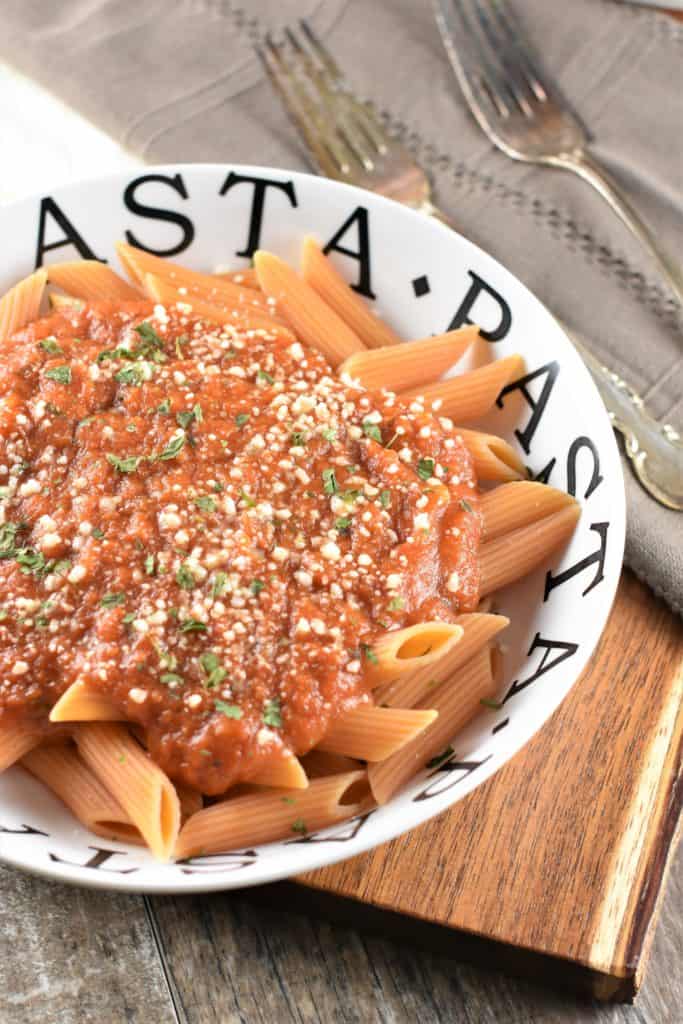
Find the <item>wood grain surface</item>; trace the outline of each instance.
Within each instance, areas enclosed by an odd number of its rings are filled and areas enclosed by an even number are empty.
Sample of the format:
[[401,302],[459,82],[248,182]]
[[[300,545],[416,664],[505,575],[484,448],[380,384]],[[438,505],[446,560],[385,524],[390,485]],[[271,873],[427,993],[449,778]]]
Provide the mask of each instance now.
[[[586,967],[591,988],[605,998],[629,996],[637,989],[647,948],[647,936],[680,808],[678,787],[682,733],[683,639],[680,622],[628,573],[624,573],[609,624],[585,674],[556,713],[529,745],[482,787],[439,818],[372,852],[298,879],[304,886],[362,901],[366,904]],[[428,886],[412,881],[428,877]]]

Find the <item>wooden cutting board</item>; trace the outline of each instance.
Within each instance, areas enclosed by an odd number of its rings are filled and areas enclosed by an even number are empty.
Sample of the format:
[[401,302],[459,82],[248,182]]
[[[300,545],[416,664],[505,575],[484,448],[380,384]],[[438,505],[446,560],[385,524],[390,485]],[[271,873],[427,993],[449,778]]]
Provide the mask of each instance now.
[[540,733],[494,777],[446,813],[402,837],[361,856],[261,891],[268,902],[284,897],[290,906],[348,921],[476,963],[588,991],[602,999],[630,1001],[642,982],[667,865],[674,848],[681,803],[680,769],[683,734],[683,631],[680,621],[627,571],[602,640],[584,675]]

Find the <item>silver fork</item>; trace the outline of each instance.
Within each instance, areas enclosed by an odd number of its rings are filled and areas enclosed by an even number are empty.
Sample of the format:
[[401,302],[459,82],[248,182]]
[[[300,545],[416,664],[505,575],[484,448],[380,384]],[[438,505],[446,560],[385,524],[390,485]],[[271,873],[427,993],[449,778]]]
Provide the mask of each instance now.
[[[308,156],[314,168],[325,176],[381,193],[419,211],[438,218],[451,227],[456,227],[433,203],[430,180],[409,151],[389,136],[370,106],[355,96],[335,60],[305,21],[301,21],[297,29],[287,28],[284,42],[276,42],[269,36],[257,51],[295,126],[306,144]],[[624,436],[625,450],[642,485],[660,504],[683,511],[683,447],[674,428],[659,425],[646,411],[636,393],[592,355],[577,338],[574,332],[570,337],[581,354],[597,385],[614,427]]]
[[572,171],[595,188],[624,224],[650,254],[678,301],[683,307],[683,268],[660,249],[653,235],[609,175],[587,152],[588,133],[553,84],[545,78],[506,0],[433,0],[436,18],[447,53],[469,107],[480,126],[495,145],[513,159]]

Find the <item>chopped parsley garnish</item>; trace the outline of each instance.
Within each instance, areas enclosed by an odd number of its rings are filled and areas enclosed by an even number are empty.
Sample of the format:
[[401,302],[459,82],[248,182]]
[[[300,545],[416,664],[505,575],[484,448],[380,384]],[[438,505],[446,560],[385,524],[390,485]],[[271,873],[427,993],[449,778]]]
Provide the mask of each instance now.
[[338,517],[335,521],[335,528],[340,531],[345,531],[349,529],[352,523],[352,518],[348,516],[344,516],[342,517]]
[[203,419],[203,412],[201,407],[198,403],[193,406],[192,410],[179,412],[176,415],[176,420],[179,426],[186,430],[193,422],[200,423]]
[[341,493],[340,496],[343,501],[349,504],[354,503],[361,493],[360,489],[348,489]]
[[381,507],[387,509],[391,504],[391,492],[385,489],[380,492],[379,499]]
[[273,385],[275,383],[274,379],[270,374],[260,368],[257,372],[257,377],[258,379],[266,381],[269,385]]
[[118,382],[138,386],[145,380],[150,378],[151,374],[149,364],[137,363],[135,365],[121,369],[114,375],[114,379]]
[[371,664],[375,665],[379,664],[379,659],[374,651],[371,646],[365,643],[360,643],[360,649],[361,653]]
[[145,558],[144,563],[144,567],[146,575],[150,576],[154,576],[156,571],[155,560],[155,554],[148,554]]
[[119,606],[125,603],[126,598],[124,592],[111,592],[104,595],[100,602],[102,607],[109,608]]
[[215,499],[208,495],[203,496],[198,496],[194,501],[195,506],[204,512],[209,513],[215,512],[217,508],[217,504]]
[[488,708],[495,710],[500,710],[504,706],[502,702],[493,699],[487,698],[480,698],[480,704]]
[[159,456],[155,457],[161,461],[167,461],[176,457],[185,445],[185,434],[180,434],[173,438],[166,446]]
[[463,498],[459,500],[459,504],[462,510],[469,513],[473,512],[472,505],[465,499]]
[[216,710],[224,714],[228,718],[237,720],[241,719],[243,715],[243,711],[238,705],[230,704],[220,700],[215,700],[214,703]]
[[181,588],[185,590],[192,590],[196,585],[196,580],[193,574],[187,565],[182,563],[176,574],[176,581]]
[[184,680],[182,676],[174,672],[165,672],[160,677],[160,681],[165,684],[183,684]]
[[130,612],[123,616],[122,623],[128,625],[132,623],[135,620],[136,616],[135,612]]
[[433,458],[425,457],[419,460],[417,466],[417,472],[419,477],[425,481],[431,478],[434,474],[435,463]]
[[291,796],[284,796],[281,798],[283,802],[289,804],[295,804],[297,799]]
[[166,397],[157,407],[156,411],[163,415],[168,415],[171,411],[171,407],[170,400]]
[[250,418],[250,415],[246,413],[239,413],[235,418],[235,422],[238,428],[243,428],[248,422]]
[[205,683],[206,689],[212,689],[218,686],[225,678],[227,674],[227,670],[221,665],[218,656],[213,652],[206,652],[200,656],[200,664],[207,678]]
[[[149,354],[150,349],[163,349],[163,341],[151,325],[147,322],[143,322],[134,328],[135,332],[139,335],[144,345],[140,347],[148,350],[143,354]],[[138,348],[137,353],[142,354]]]
[[65,385],[70,385],[72,382],[72,374],[71,367],[67,365],[61,365],[49,369],[45,371],[45,376],[50,379]]
[[41,575],[46,575],[47,563],[43,554],[30,548],[24,548],[18,550],[16,554],[16,561],[19,566],[22,573],[26,575],[32,574]]
[[335,428],[324,428],[321,432],[323,438],[327,441],[331,443],[335,441],[337,437],[337,432]]
[[180,622],[180,630],[182,633],[199,632],[206,632],[208,627],[205,623],[195,619],[190,618]]
[[334,470],[333,468],[327,468],[322,471],[323,489],[325,494],[334,495],[338,493],[339,489]]
[[142,456],[131,456],[120,458],[112,453],[107,453],[106,457],[108,462],[119,472],[123,474],[129,474],[135,472],[143,458]]
[[255,507],[257,503],[256,500],[251,497],[242,489],[239,493],[239,497],[244,501],[247,507],[251,508]]
[[217,571],[214,577],[211,590],[211,594],[213,598],[218,598],[224,593],[228,580],[228,574],[222,571]]
[[188,344],[189,340],[188,335],[179,335],[175,340],[175,347],[176,355],[178,359],[184,359],[184,354],[182,348],[183,345]]
[[367,420],[365,420],[362,425],[363,433],[368,437],[376,441],[381,444],[382,442],[382,437],[381,432],[377,424],[375,424]]
[[0,558],[7,559],[15,557],[16,552],[15,541],[17,533],[26,528],[26,524],[20,523],[18,524],[9,522],[0,525]]
[[405,601],[403,597],[397,596],[390,600],[388,607],[392,611],[402,610],[405,606]]
[[47,337],[39,342],[40,347],[45,351],[51,354],[63,354],[63,351],[54,337]]
[[258,596],[265,586],[264,582],[258,579],[252,579],[249,585],[249,590],[254,596]]
[[449,746],[445,750],[438,754],[428,761],[426,767],[429,769],[436,768],[454,753],[453,747]]
[[301,447],[305,446],[307,440],[307,436],[306,432],[302,431],[293,431],[290,436],[291,445],[295,447]]
[[305,823],[302,819],[298,819],[292,824],[291,829],[292,831],[303,835],[309,832]]
[[266,726],[279,729],[282,725],[280,702],[276,698],[265,702],[262,716],[262,720]]
[[95,527],[92,531],[92,535],[94,538],[99,540],[104,538],[105,535],[103,530],[99,527]]

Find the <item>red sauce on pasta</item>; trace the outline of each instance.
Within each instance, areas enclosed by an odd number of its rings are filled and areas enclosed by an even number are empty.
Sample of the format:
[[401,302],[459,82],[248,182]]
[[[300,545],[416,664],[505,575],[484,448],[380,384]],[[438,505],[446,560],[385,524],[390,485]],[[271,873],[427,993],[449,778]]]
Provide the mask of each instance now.
[[285,748],[303,754],[321,740],[334,716],[369,697],[365,677],[375,639],[389,629],[473,610],[477,605],[479,520],[472,460],[451,422],[388,394],[364,391],[338,379],[321,355],[282,335],[215,326],[186,312],[139,303],[100,303],[38,321],[3,344],[0,391],[0,718],[46,723],[49,710],[71,683],[82,679],[111,698],[126,719],[144,728],[150,753],[169,775],[212,795],[253,776]]

